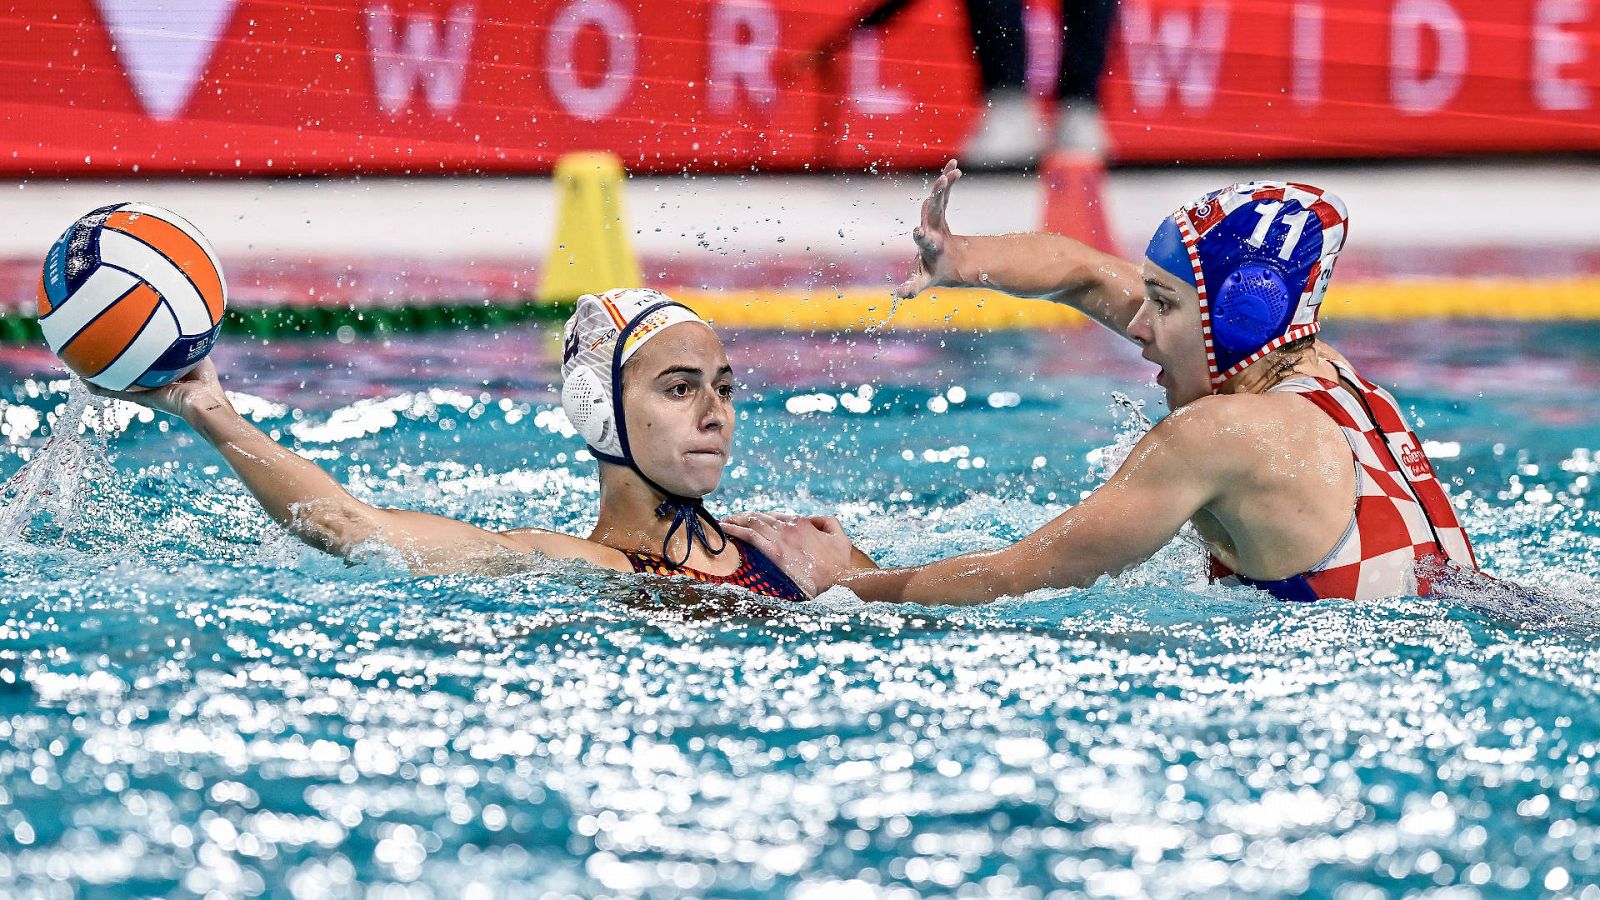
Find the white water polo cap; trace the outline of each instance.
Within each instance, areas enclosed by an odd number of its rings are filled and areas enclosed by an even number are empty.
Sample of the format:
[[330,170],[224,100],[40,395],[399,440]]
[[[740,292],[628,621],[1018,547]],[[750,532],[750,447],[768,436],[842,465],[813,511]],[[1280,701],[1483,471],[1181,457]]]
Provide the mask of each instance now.
[[581,297],[563,330],[562,405],[571,423],[598,458],[621,465],[633,466],[622,409],[621,374],[623,366],[646,342],[670,326],[685,322],[704,322],[695,312],[657,291],[638,288],[623,288]]
[[[655,290],[629,288],[581,297],[563,332],[562,404],[569,419],[597,459],[630,468],[664,499],[656,509],[656,516],[673,520],[662,541],[662,557],[677,566],[686,563],[696,542],[714,557],[728,547],[728,538],[715,517],[705,507],[701,498],[676,495],[654,481],[638,467],[631,452],[622,400],[622,371],[625,364],[646,342],[673,325],[688,322],[705,323],[693,311]],[[682,530],[687,535],[682,556],[673,560],[670,547],[675,534]],[[710,545],[707,527],[721,539],[717,547]]]

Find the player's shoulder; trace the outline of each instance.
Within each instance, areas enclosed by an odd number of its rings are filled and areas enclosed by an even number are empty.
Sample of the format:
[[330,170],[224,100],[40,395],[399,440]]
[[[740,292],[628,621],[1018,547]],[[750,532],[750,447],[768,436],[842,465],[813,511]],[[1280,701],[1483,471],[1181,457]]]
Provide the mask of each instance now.
[[1302,397],[1290,392],[1270,392],[1259,394],[1221,394],[1204,397],[1190,403],[1163,419],[1156,427],[1178,452],[1194,459],[1225,467],[1250,467],[1261,457],[1304,452],[1324,437],[1337,437],[1336,432],[1327,432],[1325,416]]
[[632,571],[632,566],[625,554],[616,549],[592,540],[538,528],[523,528],[500,532],[499,537],[507,544],[520,552],[532,552],[559,559],[580,559],[602,567],[618,571]]
[[1314,344],[1317,356],[1323,359],[1338,363],[1355,372],[1355,368],[1351,361],[1330,344],[1317,337]]
[[1288,392],[1254,394],[1213,394],[1190,402],[1163,419],[1158,425],[1174,434],[1217,439],[1239,434],[1240,430],[1277,422],[1298,412],[1306,403]]

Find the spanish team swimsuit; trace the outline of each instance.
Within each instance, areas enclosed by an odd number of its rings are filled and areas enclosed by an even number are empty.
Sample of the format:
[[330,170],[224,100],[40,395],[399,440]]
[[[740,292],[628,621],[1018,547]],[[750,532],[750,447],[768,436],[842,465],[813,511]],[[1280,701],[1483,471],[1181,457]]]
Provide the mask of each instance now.
[[1417,437],[1410,429],[1391,394],[1359,377],[1348,366],[1333,362],[1346,384],[1309,376],[1290,379],[1270,390],[1299,393],[1333,419],[1350,445],[1356,465],[1358,488],[1354,515],[1344,537],[1323,562],[1303,573],[1282,580],[1262,581],[1236,574],[1213,555],[1210,560],[1212,581],[1256,587],[1282,600],[1301,601],[1334,598],[1365,600],[1431,592],[1431,583],[1418,564],[1431,559],[1475,572],[1478,567],[1469,541]]
[[658,555],[635,551],[623,551],[635,572],[669,576],[684,576],[703,583],[729,585],[746,589],[756,594],[788,601],[805,601],[809,599],[799,587],[777,566],[758,550],[740,539],[729,536],[728,541],[740,555],[740,565],[731,575],[720,576],[669,562]]

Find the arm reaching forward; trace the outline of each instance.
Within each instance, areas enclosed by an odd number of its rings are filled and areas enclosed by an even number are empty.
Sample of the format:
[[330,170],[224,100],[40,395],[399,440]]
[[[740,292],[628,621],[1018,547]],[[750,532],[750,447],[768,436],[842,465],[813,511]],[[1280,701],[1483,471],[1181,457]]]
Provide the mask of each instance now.
[[1145,295],[1140,267],[1063,236],[1042,232],[987,236],[962,236],[951,233],[946,213],[952,187],[962,174],[953,159],[934,182],[930,196],[923,202],[920,225],[911,234],[918,248],[917,270],[896,290],[899,297],[910,298],[931,287],[984,287],[1020,297],[1045,299],[1071,306],[1123,336]]
[[1166,418],[1145,436],[1110,480],[1085,499],[1027,537],[1004,549],[969,553],[920,566],[890,569],[859,570],[850,566],[850,543],[838,523],[828,519],[761,516],[733,516],[731,532],[758,546],[813,596],[835,584],[848,588],[867,601],[970,605],[1044,588],[1087,586],[1103,575],[1119,573],[1150,557],[1173,537],[1185,521],[1210,502],[1239,466],[1239,454],[1218,451],[1221,423],[1205,400],[1180,414]]
[[628,569],[624,556],[614,549],[568,535],[530,529],[499,533],[447,518],[419,512],[376,508],[355,498],[321,468],[273,441],[235,411],[220,385],[213,362],[206,360],[188,375],[160,389],[137,392],[113,392],[91,386],[91,392],[132,402],[180,417],[217,450],[273,520],[313,548],[346,558],[367,542],[376,541],[394,547],[417,575],[467,571],[493,572],[506,566],[509,554],[535,552],[558,558],[581,559],[612,569]]

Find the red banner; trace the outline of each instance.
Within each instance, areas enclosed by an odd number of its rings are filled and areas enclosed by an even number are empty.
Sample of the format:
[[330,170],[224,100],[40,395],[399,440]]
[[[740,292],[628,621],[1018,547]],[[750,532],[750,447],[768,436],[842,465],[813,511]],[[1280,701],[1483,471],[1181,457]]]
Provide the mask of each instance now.
[[[978,120],[975,67],[960,0],[915,0],[881,25],[857,28],[867,0],[330,0],[316,5],[259,0],[20,0],[0,15],[0,172],[13,175],[96,173],[287,173],[544,171],[565,151],[610,148],[635,171],[742,171],[934,166],[956,153]],[[1600,150],[1600,0],[1124,0],[1113,37],[1103,100],[1116,160],[1152,161]],[[1047,3],[1029,9],[1031,72],[1047,83],[1059,45]]]

